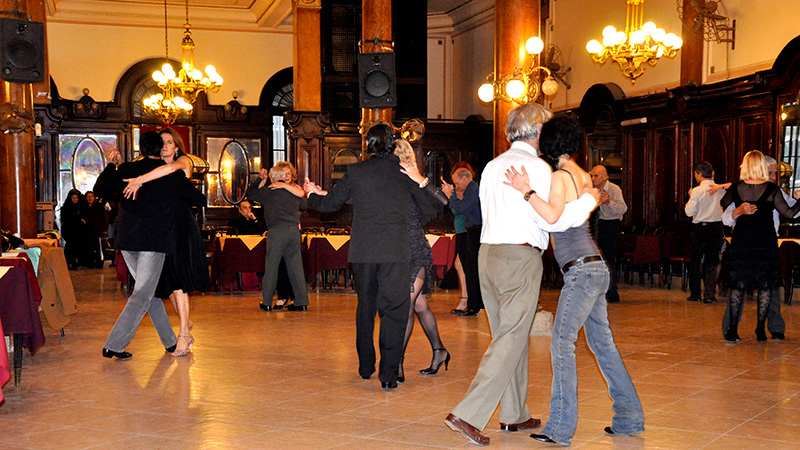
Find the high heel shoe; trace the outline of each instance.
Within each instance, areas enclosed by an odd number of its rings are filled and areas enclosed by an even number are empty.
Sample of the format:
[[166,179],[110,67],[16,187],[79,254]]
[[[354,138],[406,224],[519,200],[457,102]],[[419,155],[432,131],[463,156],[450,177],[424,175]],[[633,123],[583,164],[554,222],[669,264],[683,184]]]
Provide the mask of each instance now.
[[405,380],[403,368],[404,357],[404,355],[401,359],[398,372],[397,383],[403,384]]
[[[447,350],[443,348],[438,349],[434,349],[434,357],[432,360],[431,366],[429,368],[420,370],[419,372],[424,375],[432,375],[437,374],[443,363],[447,372],[449,364],[451,356]],[[446,354],[446,358],[439,362],[434,368],[436,352],[439,351],[444,351]]]
[[[463,311],[465,311],[468,309],[467,302],[468,298],[466,297],[460,297],[460,301],[458,307],[454,309],[450,310],[452,314],[458,314]],[[463,303],[464,307],[462,308],[461,306]]]
[[182,357],[187,355],[188,353],[193,352],[193,347],[194,339],[190,334],[189,336],[179,335],[179,338],[189,339],[189,342],[187,348],[182,350],[177,350],[170,354],[173,357]]
[[284,308],[285,305],[286,307],[287,300],[281,299],[278,299],[273,307],[273,310],[280,310]]

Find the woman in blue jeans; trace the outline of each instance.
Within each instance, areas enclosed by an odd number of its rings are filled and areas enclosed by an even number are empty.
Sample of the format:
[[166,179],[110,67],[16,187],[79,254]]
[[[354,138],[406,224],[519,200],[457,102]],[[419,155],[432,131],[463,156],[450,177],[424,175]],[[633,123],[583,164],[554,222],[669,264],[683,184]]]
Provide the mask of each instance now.
[[[634,386],[613,339],[608,320],[605,295],[609,285],[609,270],[589,232],[588,223],[551,234],[556,258],[562,269],[564,280],[555,319],[551,345],[551,358],[553,374],[549,421],[539,434],[530,434],[537,441],[569,446],[576,429],[578,414],[575,345],[580,327],[584,328],[588,346],[595,355],[601,371],[608,385],[613,404],[614,415],[611,426],[604,428],[607,434],[627,436],[644,433],[644,420],[642,407]],[[549,223],[556,223],[564,209],[565,204],[578,198],[587,190],[593,188],[590,176],[573,161],[572,155],[578,152],[582,138],[581,128],[573,118],[559,116],[543,125],[540,140],[540,154],[557,169],[553,174],[548,202],[542,199],[530,188],[528,176],[523,166],[521,174],[513,167],[507,172],[508,184],[521,192],[538,214]]]

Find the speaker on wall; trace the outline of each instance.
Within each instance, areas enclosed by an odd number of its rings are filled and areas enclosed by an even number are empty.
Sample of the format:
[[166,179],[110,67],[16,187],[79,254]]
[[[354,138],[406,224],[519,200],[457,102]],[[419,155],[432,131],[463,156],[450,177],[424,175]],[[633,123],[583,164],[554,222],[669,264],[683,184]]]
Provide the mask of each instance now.
[[21,83],[36,83],[44,81],[44,24],[40,22],[6,18],[0,18],[0,78],[6,81]]
[[358,66],[360,107],[365,108],[389,108],[397,106],[395,66],[395,54],[391,52],[365,53],[358,54]]

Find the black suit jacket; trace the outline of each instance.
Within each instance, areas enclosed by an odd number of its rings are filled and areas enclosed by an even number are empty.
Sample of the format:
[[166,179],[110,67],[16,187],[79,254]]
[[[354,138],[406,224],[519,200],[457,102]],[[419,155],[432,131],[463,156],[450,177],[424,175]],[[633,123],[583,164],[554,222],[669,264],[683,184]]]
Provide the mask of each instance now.
[[[120,210],[116,222],[115,249],[132,251],[149,251],[167,253],[174,253],[176,239],[188,239],[184,236],[177,236],[175,232],[175,222],[177,208],[187,208],[191,206],[205,206],[207,201],[204,195],[193,187],[181,170],[172,174],[144,184],[138,191],[136,200],[121,198]],[[161,159],[145,158],[141,160],[121,164],[118,168],[111,164],[99,175],[93,190],[98,196],[108,200],[119,196],[127,184],[123,179],[136,178],[164,164]]]
[[407,225],[410,213],[409,202],[415,202],[420,212],[420,223],[424,224],[435,214],[436,210],[432,197],[400,171],[399,159],[393,155],[382,157],[373,157],[365,161],[350,165],[342,178],[326,196],[309,195],[308,203],[310,208],[325,212],[337,211],[349,199],[353,205],[353,216],[349,256],[349,262],[354,263],[407,262],[410,258],[410,248]]
[[230,220],[228,224],[229,226],[234,228],[239,235],[262,235],[266,231],[266,227],[262,222],[257,219],[249,219],[238,213],[237,213],[236,217]]

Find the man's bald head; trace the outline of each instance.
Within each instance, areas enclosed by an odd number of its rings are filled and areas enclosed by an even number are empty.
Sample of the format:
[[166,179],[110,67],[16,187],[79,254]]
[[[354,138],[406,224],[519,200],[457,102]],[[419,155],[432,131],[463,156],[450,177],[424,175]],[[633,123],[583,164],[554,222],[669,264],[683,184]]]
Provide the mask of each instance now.
[[590,174],[594,187],[599,189],[603,187],[608,179],[607,169],[602,165],[596,165],[590,172]]

